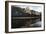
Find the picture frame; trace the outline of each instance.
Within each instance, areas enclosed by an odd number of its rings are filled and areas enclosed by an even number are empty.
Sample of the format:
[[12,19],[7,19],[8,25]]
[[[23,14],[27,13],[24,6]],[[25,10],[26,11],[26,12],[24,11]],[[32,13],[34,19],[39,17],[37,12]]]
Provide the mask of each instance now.
[[[5,31],[6,33],[18,33],[18,32],[36,32],[36,31],[45,31],[45,3],[41,3],[40,2],[38,3],[39,2],[5,1]],[[34,25],[34,21],[36,22],[36,21],[38,21],[38,23],[41,23],[40,26],[37,26],[38,24],[36,25],[36,24]],[[29,26],[31,21],[31,26]],[[30,10],[31,10],[31,13],[30,13]],[[25,10],[26,12],[24,12]],[[30,21],[29,19],[31,19]],[[37,19],[37,20],[34,20]],[[33,24],[33,27],[32,24]],[[28,9],[28,8],[30,8]],[[29,9],[31,9],[29,10]],[[32,9],[34,9],[32,10]],[[27,13],[25,14],[25,13]],[[34,15],[32,16],[32,15]],[[35,17],[35,19],[34,18]],[[39,22],[39,21],[41,21]],[[21,25],[21,24],[23,24]],[[26,24],[26,26],[25,25]],[[18,11],[18,12],[17,11]],[[20,11],[20,12],[19,11]],[[22,11],[23,11],[23,12]],[[36,11],[36,12],[35,11]],[[38,11],[38,12],[37,11]],[[40,11],[41,11],[41,12]],[[24,13],[23,12],[24,12]],[[25,23],[26,22],[26,23]],[[19,23],[19,24],[18,24]],[[36,25],[36,26],[35,26]]]

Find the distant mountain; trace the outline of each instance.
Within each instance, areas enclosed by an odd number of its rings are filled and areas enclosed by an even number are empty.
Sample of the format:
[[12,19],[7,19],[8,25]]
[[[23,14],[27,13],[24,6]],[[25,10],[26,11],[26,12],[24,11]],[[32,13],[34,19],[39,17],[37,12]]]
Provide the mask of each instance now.
[[[14,6],[12,6],[12,10],[11,11],[13,12],[11,13],[13,17],[31,17],[34,16],[35,17],[35,16],[39,16],[39,15],[37,15],[39,12],[37,12],[33,10],[30,10],[31,14],[28,13],[25,13],[26,12],[24,8],[20,8],[20,7],[14,7]],[[37,14],[36,14],[37,13]]]

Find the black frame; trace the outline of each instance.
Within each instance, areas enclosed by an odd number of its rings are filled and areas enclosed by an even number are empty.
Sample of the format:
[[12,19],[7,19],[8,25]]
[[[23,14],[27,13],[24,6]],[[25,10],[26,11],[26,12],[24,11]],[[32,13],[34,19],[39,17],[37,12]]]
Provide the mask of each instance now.
[[[8,33],[14,33],[25,32],[34,32],[41,31],[45,31],[45,3],[35,2],[28,2],[16,1],[5,1],[5,32]],[[38,4],[43,4],[44,6],[44,29],[43,30],[39,30],[27,31],[23,31],[13,32],[9,32],[8,29],[8,4],[9,2],[20,3],[27,3]]]

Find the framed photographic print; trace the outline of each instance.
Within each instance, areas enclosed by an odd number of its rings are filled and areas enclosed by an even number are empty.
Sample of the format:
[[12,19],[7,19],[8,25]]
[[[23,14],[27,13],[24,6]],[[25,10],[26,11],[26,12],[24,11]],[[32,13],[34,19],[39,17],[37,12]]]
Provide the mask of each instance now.
[[44,31],[45,29],[45,13],[44,15],[45,11],[45,4],[43,3],[31,2],[26,2],[14,1],[5,1],[5,30],[6,34],[8,32],[27,32],[40,31]]

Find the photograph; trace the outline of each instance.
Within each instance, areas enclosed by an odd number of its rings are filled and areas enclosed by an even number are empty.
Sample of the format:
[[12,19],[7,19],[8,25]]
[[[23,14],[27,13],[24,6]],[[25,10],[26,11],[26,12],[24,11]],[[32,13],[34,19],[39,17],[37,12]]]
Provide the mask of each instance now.
[[[41,12],[40,9],[42,8],[40,6],[30,6],[30,5],[14,5],[14,6],[11,6],[11,28],[28,28],[28,27],[41,27]],[[38,8],[38,9],[37,8]],[[37,10],[36,9],[37,9]]]
[[[44,31],[44,12],[46,12],[44,11],[45,9],[44,8],[46,8],[44,7],[44,3],[35,3],[35,2],[17,2],[17,1],[16,2],[13,1],[13,2],[11,2],[9,1],[9,2],[5,2],[6,4],[5,4],[5,10],[7,11],[5,13],[6,14],[5,17],[7,18],[4,20],[7,21],[6,25],[5,25],[7,29],[6,29],[6,32],[28,32],[28,31]],[[8,16],[8,17],[7,17]],[[7,25],[7,26],[6,26]]]

